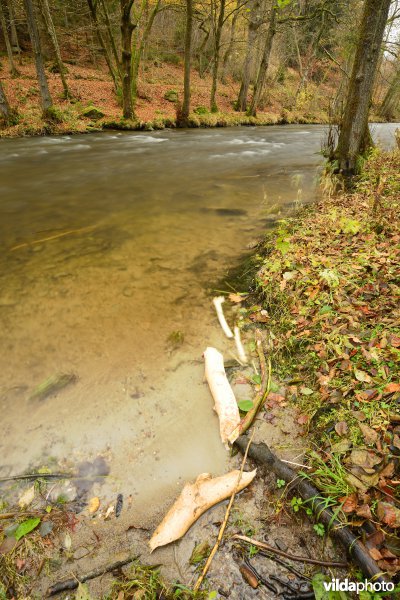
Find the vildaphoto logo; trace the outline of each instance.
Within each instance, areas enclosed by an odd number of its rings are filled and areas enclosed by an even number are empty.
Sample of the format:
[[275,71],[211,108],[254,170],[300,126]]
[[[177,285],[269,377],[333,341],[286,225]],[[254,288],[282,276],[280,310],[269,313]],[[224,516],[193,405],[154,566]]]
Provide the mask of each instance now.
[[346,578],[345,580],[333,579],[329,582],[322,582],[326,591],[346,591],[359,593],[365,591],[386,593],[390,593],[394,591],[395,587],[392,582],[371,582],[367,580],[363,582],[354,582]]

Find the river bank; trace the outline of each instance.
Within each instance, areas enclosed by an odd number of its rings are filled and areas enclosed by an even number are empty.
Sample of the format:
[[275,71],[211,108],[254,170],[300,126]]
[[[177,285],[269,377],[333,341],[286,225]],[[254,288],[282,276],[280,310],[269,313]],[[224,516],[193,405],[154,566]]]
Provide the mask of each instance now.
[[[113,85],[106,72],[97,69],[69,64],[67,78],[72,95],[70,100],[63,99],[63,90],[59,75],[48,72],[49,87],[54,99],[53,119],[44,120],[41,114],[39,93],[33,64],[27,57],[19,68],[20,73],[16,78],[3,71],[2,79],[10,105],[16,112],[11,125],[0,129],[0,137],[13,137],[88,133],[105,129],[150,131],[176,127],[177,110],[182,97],[183,73],[180,66],[165,63],[161,65],[156,64],[149,66],[144,79],[140,81],[135,121],[121,119],[121,100],[115,93]],[[291,97],[298,84],[298,74],[289,68],[284,85],[275,84],[273,90],[269,91],[267,105],[257,113],[257,117],[249,117],[243,112],[237,112],[233,109],[238,93],[238,83],[231,79],[219,85],[217,97],[219,112],[213,114],[208,108],[211,79],[209,74],[201,78],[196,71],[192,71],[192,112],[187,125],[194,128],[203,127],[256,126],[283,124],[325,124],[329,122],[329,99],[335,95],[335,80],[329,81],[318,86],[310,82],[307,91],[293,103]],[[370,119],[379,122],[380,118],[372,111]]]

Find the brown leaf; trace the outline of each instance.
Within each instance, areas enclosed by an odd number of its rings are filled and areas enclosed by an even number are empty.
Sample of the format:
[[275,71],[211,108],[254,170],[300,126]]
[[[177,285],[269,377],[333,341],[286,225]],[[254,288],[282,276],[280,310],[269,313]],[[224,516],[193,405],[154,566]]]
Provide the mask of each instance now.
[[372,380],[369,374],[364,371],[358,369],[354,369],[354,375],[357,380],[361,382],[370,383],[371,383]]
[[371,548],[369,551],[370,556],[375,560],[379,560],[383,558],[381,552],[376,548]]
[[382,458],[372,451],[357,448],[352,451],[350,456],[349,461],[352,465],[363,468],[364,470],[368,470],[373,469],[373,467],[382,462]]
[[88,503],[89,513],[93,514],[94,513],[98,510],[100,505],[100,501],[98,497],[92,497]]
[[304,414],[303,414],[298,417],[297,422],[298,424],[303,425],[309,422],[309,416]]
[[336,422],[335,429],[336,433],[340,436],[346,435],[348,433],[349,429],[347,424],[345,421],[341,421],[337,423]]
[[365,443],[368,445],[373,444],[375,444],[378,438],[378,436],[377,432],[364,423],[359,423],[359,427],[363,435]]
[[400,337],[395,335],[391,335],[390,340],[391,345],[396,348],[400,346]]
[[247,296],[247,295],[236,294],[234,293],[230,293],[228,297],[231,302],[238,303],[242,302]]
[[368,519],[372,519],[372,514],[370,508],[368,504],[364,504],[357,508],[356,512],[357,516],[364,517],[362,518]]
[[393,528],[400,526],[400,510],[398,509],[392,504],[388,502],[378,502],[377,507],[377,515],[380,521],[384,523]]
[[340,502],[343,502],[342,509],[342,511],[346,513],[350,513],[354,511],[355,510],[357,506],[358,500],[357,494],[353,493],[351,495],[340,498],[339,499]]
[[388,394],[390,393],[399,392],[400,390],[400,383],[393,383],[393,382],[386,385],[383,391]]

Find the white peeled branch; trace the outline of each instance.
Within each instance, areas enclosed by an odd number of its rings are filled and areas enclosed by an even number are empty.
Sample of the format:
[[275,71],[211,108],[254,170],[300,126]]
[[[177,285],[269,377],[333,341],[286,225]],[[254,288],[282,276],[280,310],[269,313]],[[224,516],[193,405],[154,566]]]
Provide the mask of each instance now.
[[225,300],[226,299],[222,296],[218,297],[213,297],[213,304],[214,304],[219,322],[225,334],[228,338],[232,338],[233,334],[226,320],[223,312],[222,305]]
[[182,537],[190,527],[203,513],[216,504],[231,496],[234,491],[239,492],[249,485],[256,475],[256,470],[242,473],[237,469],[219,477],[213,478],[208,473],[200,474],[194,483],[185,485],[180,495],[153,534],[150,540],[149,544],[152,551],[159,547],[170,543]]
[[238,326],[234,326],[234,337],[237,350],[239,359],[242,363],[247,364],[247,358],[243,345],[241,341],[240,331]]
[[[212,347],[207,347],[204,353],[205,365],[205,376],[211,391],[214,401],[214,408],[219,418],[221,439],[224,444],[228,442],[233,443],[239,434],[240,415],[236,399],[225,372],[223,358],[222,354]],[[238,434],[232,438],[232,431]]]

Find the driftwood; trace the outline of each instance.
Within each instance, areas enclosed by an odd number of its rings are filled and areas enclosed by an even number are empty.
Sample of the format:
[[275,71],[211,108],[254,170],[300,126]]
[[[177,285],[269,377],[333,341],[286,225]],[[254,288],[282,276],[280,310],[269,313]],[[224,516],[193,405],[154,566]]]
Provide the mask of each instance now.
[[221,326],[225,334],[229,338],[234,338],[233,334],[226,320],[223,312],[222,305],[225,300],[224,296],[222,296],[213,298],[213,303],[216,310],[218,319]]
[[158,547],[165,545],[177,540],[185,534],[193,523],[205,512],[213,506],[231,496],[232,494],[242,490],[249,485],[256,475],[256,471],[241,473],[238,469],[219,477],[213,478],[207,473],[199,475],[194,484],[186,484],[178,498],[155,531],[149,543],[152,552]]
[[[205,366],[205,376],[215,403],[214,408],[219,418],[220,428],[220,434],[222,442],[227,445],[228,441],[232,443],[238,437],[239,433],[238,427],[240,423],[240,418],[239,411],[236,399],[225,372],[223,358],[222,354],[212,347],[208,347],[204,352]],[[233,438],[231,433],[234,432]]]
[[[291,488],[295,490],[304,500],[310,501],[309,505],[320,522],[324,524],[331,535],[345,548],[353,562],[359,567],[366,578],[372,578],[376,581],[388,581],[375,561],[371,558],[365,545],[353,534],[349,528],[336,518],[332,510],[325,508],[326,505],[320,491],[315,488],[310,482],[303,478],[295,471],[289,467],[273,454],[267,445],[263,443],[249,445],[248,456],[260,464],[271,470],[280,478],[291,484]],[[243,453],[246,449],[248,438],[242,436],[236,440],[235,444]]]
[[136,556],[127,558],[127,559],[115,562],[111,564],[96,569],[84,575],[78,576],[62,581],[60,581],[51,586],[47,591],[47,597],[53,596],[64,591],[71,590],[78,588],[79,584],[101,576],[127,565],[135,561],[139,558],[139,555]]

